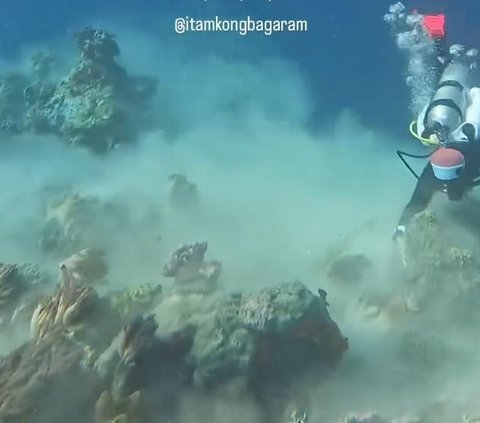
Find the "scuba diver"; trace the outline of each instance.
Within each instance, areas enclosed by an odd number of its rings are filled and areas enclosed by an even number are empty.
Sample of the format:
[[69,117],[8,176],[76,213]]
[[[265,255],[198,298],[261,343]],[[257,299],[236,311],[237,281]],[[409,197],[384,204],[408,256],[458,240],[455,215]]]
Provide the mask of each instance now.
[[[399,242],[402,255],[404,255],[403,235],[412,219],[416,214],[427,208],[435,193],[442,192],[452,201],[460,201],[474,187],[480,183],[480,80],[475,62],[478,51],[473,49],[467,51],[464,46],[456,45],[446,48],[445,25],[445,15],[419,15],[415,12],[409,16],[416,26],[414,30],[420,31],[433,42],[435,89],[433,94],[418,115],[417,119],[410,126],[410,133],[425,146],[434,147],[434,151],[426,155],[415,155],[397,151],[398,156],[418,180],[412,195],[400,216],[393,238]],[[403,156],[418,158],[430,158],[421,175],[416,175]],[[404,9],[397,9],[397,16],[388,15],[390,20],[397,24],[396,17],[404,15]]]

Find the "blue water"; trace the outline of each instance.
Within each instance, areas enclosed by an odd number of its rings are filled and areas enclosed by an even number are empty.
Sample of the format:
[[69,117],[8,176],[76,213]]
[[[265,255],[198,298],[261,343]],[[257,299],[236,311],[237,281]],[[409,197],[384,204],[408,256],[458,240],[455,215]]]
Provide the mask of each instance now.
[[[392,0],[339,0],[335,1],[299,0],[244,0],[184,0],[179,2],[155,0],[87,0],[75,1],[53,0],[42,2],[31,0],[22,0],[13,2],[4,2],[0,16],[0,56],[7,57],[15,55],[21,46],[51,37],[65,36],[90,19],[99,19],[116,16],[166,36],[175,36],[172,28],[159,24],[161,16],[179,16],[210,17],[214,15],[237,18],[248,15],[258,18],[308,18],[309,32],[276,34],[262,50],[262,36],[235,37],[238,50],[230,52],[240,58],[243,54],[247,58],[254,50],[258,54],[272,54],[272,43],[274,53],[296,63],[309,82],[316,108],[311,122],[313,126],[320,126],[346,107],[354,109],[366,124],[400,135],[406,134],[405,122],[409,122],[408,94],[403,83],[403,61],[392,40],[382,18]],[[410,9],[416,8],[422,13],[443,11],[447,13],[449,41],[475,44],[480,38],[480,0],[408,0],[403,3]],[[225,34],[200,34],[204,51],[218,49],[217,39]]]

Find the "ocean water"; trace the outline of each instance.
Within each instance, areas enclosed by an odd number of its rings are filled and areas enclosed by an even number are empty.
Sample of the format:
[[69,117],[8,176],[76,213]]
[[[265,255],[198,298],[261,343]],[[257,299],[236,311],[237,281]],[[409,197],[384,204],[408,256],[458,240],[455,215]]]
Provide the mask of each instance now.
[[[185,0],[180,2],[153,0],[60,1],[38,2],[24,0],[4,4],[0,16],[0,75],[9,71],[27,72],[30,55],[38,49],[50,49],[58,60],[53,76],[65,78],[78,56],[73,34],[88,25],[114,33],[121,51],[117,61],[130,75],[155,77],[159,82],[149,110],[150,124],[138,129],[137,139],[101,154],[65,142],[55,131],[0,134],[0,240],[0,263],[37,263],[49,274],[56,275],[59,263],[69,254],[45,252],[40,245],[48,214],[48,193],[66,186],[82,197],[93,197],[102,202],[119,202],[129,216],[107,218],[98,224],[105,233],[100,242],[107,252],[109,283],[98,290],[127,287],[147,281],[164,282],[160,271],[176,245],[207,240],[209,258],[223,262],[221,282],[226,289],[250,292],[291,280],[301,280],[314,292],[321,287],[327,289],[331,315],[351,344],[346,360],[332,380],[319,387],[310,382],[305,390],[310,400],[311,422],[335,422],[347,412],[372,411],[391,416],[413,413],[430,403],[477,392],[478,365],[467,370],[445,365],[432,378],[420,377],[409,363],[399,363],[394,351],[400,339],[383,323],[364,323],[353,305],[365,291],[394,292],[404,276],[398,252],[391,238],[398,218],[413,191],[415,180],[396,157],[396,149],[424,152],[408,135],[410,95],[405,82],[407,64],[383,18],[392,1],[378,0]],[[447,13],[449,41],[480,48],[480,3],[475,0],[405,0],[406,7],[424,13],[441,11]],[[175,19],[189,16],[198,19],[307,19],[308,31],[241,35],[234,32],[175,32]],[[330,283],[321,264],[343,245],[346,252],[365,254],[375,262],[375,273],[364,289],[350,289]],[[203,208],[195,214],[182,214],[169,206],[169,175],[183,173],[198,187]],[[222,422],[253,418],[251,407],[234,404],[235,420],[227,406],[214,402],[219,411],[211,421]],[[29,332],[16,331],[0,337],[1,353],[7,354],[29,339]],[[462,353],[474,351],[478,342],[454,339],[462,345]],[[189,405],[183,421],[198,422],[195,405]],[[420,170],[425,162],[413,161],[414,168]],[[8,100],[0,98],[0,107],[9,107]],[[463,234],[476,249],[480,244]]]

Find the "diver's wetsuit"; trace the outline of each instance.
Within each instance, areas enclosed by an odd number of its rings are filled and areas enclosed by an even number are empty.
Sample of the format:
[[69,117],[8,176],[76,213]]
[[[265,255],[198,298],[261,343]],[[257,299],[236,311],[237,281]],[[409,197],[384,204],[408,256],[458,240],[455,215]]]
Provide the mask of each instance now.
[[[423,171],[419,178],[411,198],[409,202],[404,209],[399,221],[398,227],[407,227],[413,217],[418,213],[426,209],[436,192],[443,189],[445,182],[438,180],[434,175],[430,161]],[[466,187],[473,187],[479,184],[478,178],[480,177],[480,143],[473,142],[453,142],[445,145],[446,147],[458,149],[464,155],[465,161],[465,167],[460,177],[460,181]]]

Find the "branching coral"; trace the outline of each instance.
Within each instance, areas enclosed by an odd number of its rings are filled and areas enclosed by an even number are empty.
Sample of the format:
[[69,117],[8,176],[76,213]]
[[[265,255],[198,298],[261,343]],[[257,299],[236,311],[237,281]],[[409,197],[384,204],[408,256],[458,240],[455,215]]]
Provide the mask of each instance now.
[[68,332],[74,332],[83,328],[85,323],[81,320],[87,311],[98,299],[97,295],[92,288],[78,285],[71,279],[65,266],[62,266],[63,279],[56,292],[46,300],[43,304],[39,304],[32,315],[31,324],[31,335],[34,340],[42,340],[53,330],[59,328]]
[[31,318],[31,335],[33,340],[39,342],[51,333],[60,332],[70,333],[79,340],[94,348],[107,344],[109,340],[108,336],[115,332],[118,325],[118,318],[109,307],[108,302],[101,299],[92,287],[80,285],[72,279],[65,265],[61,265],[62,279],[55,293],[38,305]]

